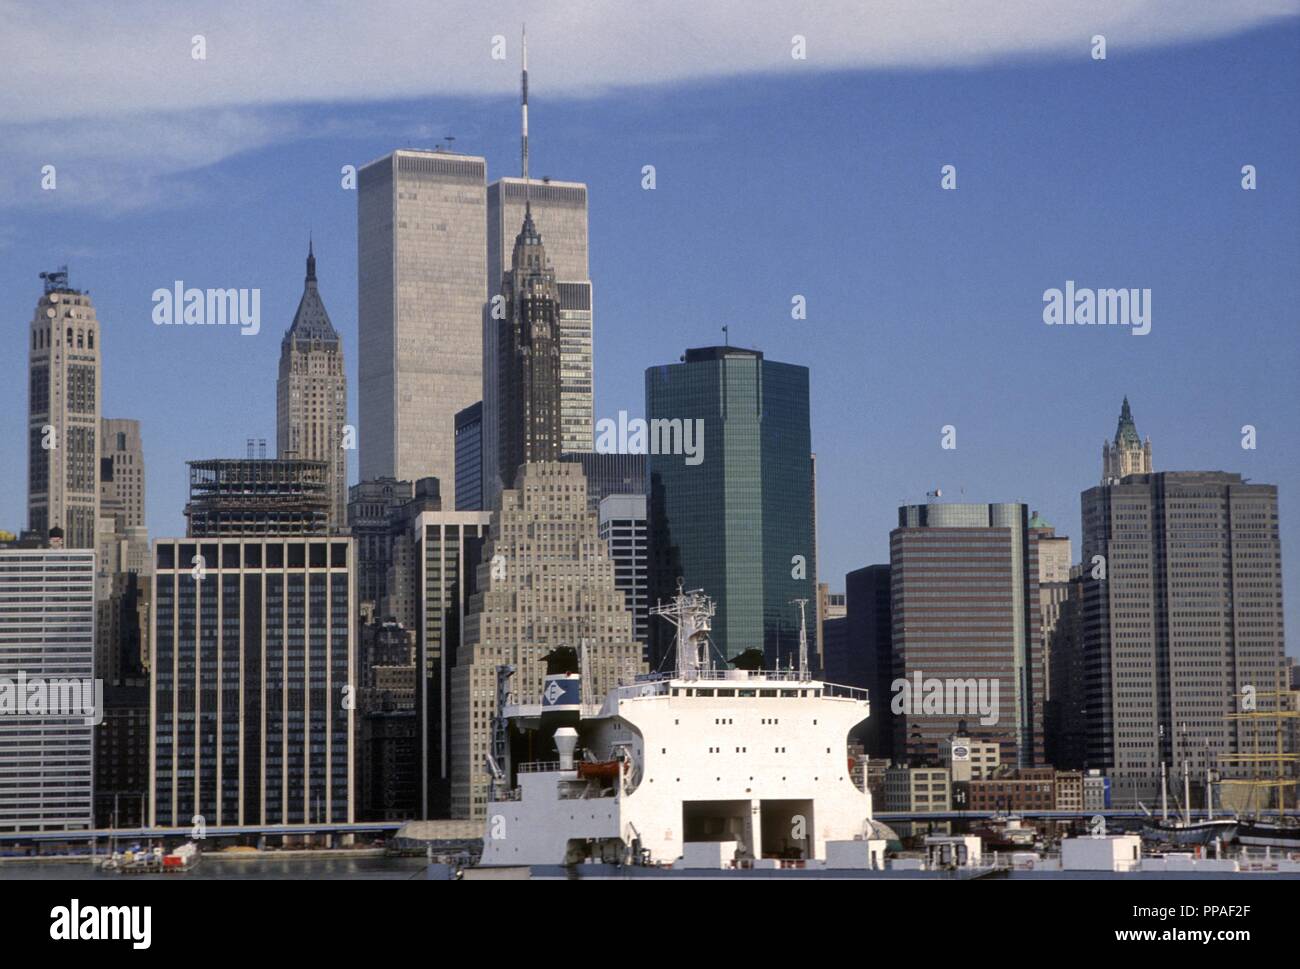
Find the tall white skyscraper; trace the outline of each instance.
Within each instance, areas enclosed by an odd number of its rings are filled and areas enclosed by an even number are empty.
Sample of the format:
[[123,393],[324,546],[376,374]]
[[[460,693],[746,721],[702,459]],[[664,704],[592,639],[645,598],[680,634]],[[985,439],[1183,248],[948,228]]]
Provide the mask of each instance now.
[[95,548],[99,500],[101,358],[96,313],[89,295],[69,287],[66,269],[42,274],[44,289],[29,330],[29,474],[28,493],[29,527],[45,536],[53,526],[63,529],[65,548]]
[[482,323],[488,289],[486,266],[485,159],[441,151],[399,150],[360,168],[358,180],[359,479],[390,477],[413,480],[432,475],[439,478],[443,503],[455,507],[455,414],[480,399],[482,392]]
[[[0,831],[33,831],[91,828],[93,811],[93,785],[95,616],[95,556],[93,551],[52,548],[0,548],[0,676],[10,684],[23,683],[11,694],[10,714],[0,718]],[[14,711],[13,702],[24,704],[21,711]]]

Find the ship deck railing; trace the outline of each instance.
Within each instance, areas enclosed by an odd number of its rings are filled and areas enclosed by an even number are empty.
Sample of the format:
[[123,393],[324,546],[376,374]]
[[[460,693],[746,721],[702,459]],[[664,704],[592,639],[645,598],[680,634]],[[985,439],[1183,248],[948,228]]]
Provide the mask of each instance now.
[[645,695],[647,690],[654,690],[650,695],[660,695],[668,692],[673,682],[700,682],[725,688],[729,685],[751,689],[761,689],[763,683],[772,682],[788,684],[785,689],[801,685],[815,688],[820,696],[865,701],[870,700],[867,689],[814,679],[807,674],[794,671],[698,670],[689,674],[671,673],[660,673],[638,676],[634,684],[616,688],[615,692],[622,697],[635,697]]
[[561,770],[561,763],[557,760],[552,761],[538,761],[526,762],[519,764],[517,769],[519,773],[531,773],[535,772],[544,773],[557,772]]

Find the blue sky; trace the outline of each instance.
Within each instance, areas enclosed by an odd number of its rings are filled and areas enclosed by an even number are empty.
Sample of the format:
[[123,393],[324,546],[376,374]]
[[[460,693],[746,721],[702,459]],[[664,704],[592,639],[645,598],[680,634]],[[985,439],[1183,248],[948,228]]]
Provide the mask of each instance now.
[[[596,326],[596,417],[643,413],[643,370],[722,337],[811,369],[813,438],[818,457],[822,577],[842,589],[844,571],[886,559],[897,506],[938,487],[954,499],[1027,501],[1078,543],[1080,492],[1099,481],[1101,441],[1113,435],[1121,398],[1129,395],[1141,435],[1152,437],[1156,470],[1227,470],[1279,486],[1291,653],[1300,600],[1300,442],[1296,402],[1300,245],[1300,22],[1294,16],[1136,44],[1111,26],[1106,61],[1088,58],[1089,29],[1040,55],[1014,50],[948,58],[820,57],[813,34],[808,62],[786,58],[699,68],[692,43],[672,44],[671,66],[640,84],[611,68],[590,91],[560,45],[529,22],[533,174],[588,182]],[[224,103],[79,110],[55,85],[49,123],[0,98],[0,319],[10,335],[0,386],[0,529],[25,525],[26,329],[41,288],[37,273],[68,262],[73,285],[91,290],[104,334],[104,416],[140,418],[144,427],[150,534],[183,534],[186,459],[242,454],[246,437],[273,439],[278,343],[300,297],[307,233],[314,233],[321,291],[348,354],[352,422],[357,418],[355,193],[340,188],[340,167],[455,135],[457,149],[487,156],[490,178],[518,173],[516,66],[512,60],[479,89],[349,92],[334,85],[328,98],[233,95]],[[198,287],[261,287],[263,332],[244,338],[234,328],[154,327],[149,294],[179,279]],[[1066,283],[1152,290],[1152,332],[1137,338],[1123,328],[1045,327],[1041,294]],[[39,190],[42,159],[59,167],[59,189]],[[957,166],[957,191],[939,189],[942,165]],[[1258,190],[1242,191],[1240,168],[1257,166]],[[1241,425],[1258,428],[1258,449],[1241,449]],[[957,426],[957,450],[940,449],[940,429]],[[641,167],[656,165],[657,189],[641,190]],[[791,319],[793,295],[807,297],[808,319]]]

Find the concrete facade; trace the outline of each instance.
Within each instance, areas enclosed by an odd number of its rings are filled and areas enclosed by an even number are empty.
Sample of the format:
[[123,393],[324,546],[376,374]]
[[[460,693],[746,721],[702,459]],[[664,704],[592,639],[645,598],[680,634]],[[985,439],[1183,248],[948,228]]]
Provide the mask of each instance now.
[[54,527],[63,529],[65,548],[96,548],[100,493],[100,407],[102,383],[100,329],[91,297],[68,285],[66,270],[44,274],[44,292],[37,304],[29,329],[28,460],[28,527],[44,536]]
[[359,444],[361,481],[388,476],[414,481],[432,474],[442,482],[444,502],[455,507],[454,415],[482,397],[482,322],[487,293],[485,188],[485,159],[437,151],[400,150],[362,167],[358,173],[358,228]]

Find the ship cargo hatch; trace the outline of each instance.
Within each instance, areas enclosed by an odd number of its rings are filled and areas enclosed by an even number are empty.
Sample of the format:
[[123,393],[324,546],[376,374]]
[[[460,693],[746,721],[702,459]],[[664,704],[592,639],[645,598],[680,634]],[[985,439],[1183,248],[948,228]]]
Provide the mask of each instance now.
[[806,860],[812,857],[814,802],[810,799],[765,799],[760,802],[762,857],[795,860]]
[[753,857],[754,834],[753,825],[754,802],[747,800],[712,800],[708,801],[682,801],[684,842],[737,842],[740,857]]

